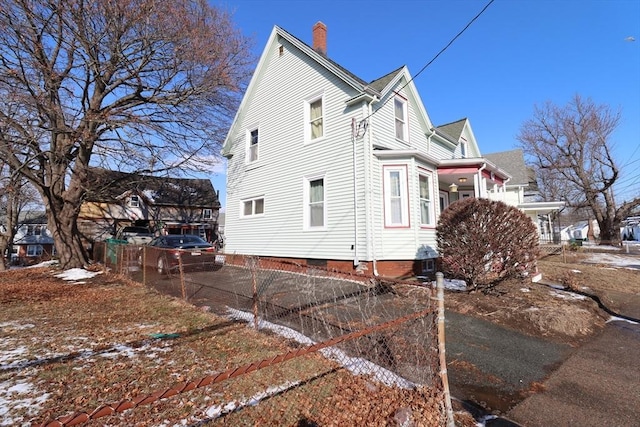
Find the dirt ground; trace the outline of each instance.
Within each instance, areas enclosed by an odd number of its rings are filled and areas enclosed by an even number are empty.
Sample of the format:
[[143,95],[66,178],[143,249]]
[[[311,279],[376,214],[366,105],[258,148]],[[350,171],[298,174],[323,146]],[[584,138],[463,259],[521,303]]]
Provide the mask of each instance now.
[[[611,264],[597,254],[576,253],[568,252],[564,258],[560,255],[549,256],[539,261],[538,266],[543,278],[539,283],[533,283],[529,280],[512,279],[497,285],[495,294],[448,292],[445,299],[447,308],[457,312],[478,317],[527,334],[577,346],[588,340],[600,331],[612,314],[605,312],[589,295],[594,295],[612,312],[635,318],[640,318],[640,255],[627,256],[629,267]],[[579,293],[564,292],[559,286]]]

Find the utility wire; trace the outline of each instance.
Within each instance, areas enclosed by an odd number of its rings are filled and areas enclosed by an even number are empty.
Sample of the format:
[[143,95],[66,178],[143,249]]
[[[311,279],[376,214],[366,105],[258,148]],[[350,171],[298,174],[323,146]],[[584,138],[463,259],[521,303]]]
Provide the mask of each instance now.
[[[400,91],[406,87],[412,82],[424,71],[442,54],[474,23],[486,10],[495,0],[490,0],[483,8],[483,9],[470,20],[463,29],[458,32],[432,59],[428,62],[404,85],[396,92]],[[389,97],[386,101],[368,116],[362,120],[366,120],[372,116],[378,111],[386,105],[393,97]]]

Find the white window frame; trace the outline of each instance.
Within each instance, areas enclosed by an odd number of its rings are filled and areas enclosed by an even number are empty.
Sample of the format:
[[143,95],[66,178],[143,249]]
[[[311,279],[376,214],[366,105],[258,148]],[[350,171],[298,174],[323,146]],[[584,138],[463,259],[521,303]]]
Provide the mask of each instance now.
[[[305,100],[304,105],[304,118],[305,122],[304,126],[305,138],[305,143],[311,143],[324,140],[326,137],[327,130],[326,111],[326,98],[324,93],[321,93],[309,98]],[[311,105],[320,100],[321,102],[321,115],[320,119],[322,122],[322,135],[316,138],[312,138],[311,111]]]
[[460,154],[461,158],[466,158],[467,156],[468,147],[467,142],[465,139],[461,139],[460,142]]
[[[260,158],[259,154],[260,138],[260,133],[259,128],[260,127],[257,126],[247,129],[246,136],[246,150],[245,163],[253,163],[257,162]],[[255,144],[252,144],[253,140],[253,133],[256,132],[257,140]]]
[[[127,203],[129,207],[136,208],[140,207],[140,199],[138,195],[130,195],[128,199],[128,203]],[[135,203],[134,201],[135,199]]]
[[[240,217],[243,218],[260,216],[264,216],[265,200],[264,196],[260,196],[258,197],[244,199],[240,201]],[[251,208],[248,214],[245,209],[247,207]],[[258,211],[258,208],[261,208],[261,211]]]
[[[407,165],[384,165],[383,170],[384,202],[384,206],[385,228],[405,228],[410,226],[409,213],[409,203],[407,177]],[[399,200],[400,210],[400,221],[394,219],[392,207],[392,203],[394,199]],[[398,194],[392,194],[392,174],[397,174],[399,182]]]
[[[394,123],[394,132],[395,138],[401,141],[405,142],[409,142],[408,127],[408,104],[406,99],[397,95],[394,99],[393,109]],[[399,118],[396,113],[397,113],[397,103],[401,104],[401,109],[403,117]],[[398,132],[399,128],[402,132],[402,135],[399,137]],[[400,122],[400,128],[397,126]]]
[[44,252],[42,245],[27,245],[27,249],[26,254],[27,252],[27,257],[33,257],[42,256]]
[[[426,170],[420,170],[418,174],[418,193],[420,221],[420,225],[423,227],[430,227],[434,226],[435,220],[435,216],[433,190],[433,174]],[[422,197],[420,179],[425,177],[427,181],[427,186],[429,198],[425,199]],[[422,206],[424,202],[428,203],[428,218],[426,222],[423,220],[422,211]]]
[[[317,175],[311,175],[304,178],[303,200],[304,212],[304,230],[309,231],[323,231],[327,229],[327,182],[325,174],[319,174]],[[322,201],[311,202],[311,183],[322,179],[323,183],[323,188]],[[322,225],[311,225],[311,205],[322,203],[322,217],[323,221]]]
[[204,208],[202,212],[202,215],[203,219],[207,220],[212,219],[212,209],[208,208]]

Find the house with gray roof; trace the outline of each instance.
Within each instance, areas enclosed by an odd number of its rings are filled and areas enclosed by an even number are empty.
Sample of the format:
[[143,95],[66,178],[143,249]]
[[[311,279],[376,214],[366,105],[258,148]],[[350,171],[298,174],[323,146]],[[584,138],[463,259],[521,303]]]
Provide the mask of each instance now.
[[434,272],[438,249],[436,243],[436,227],[440,214],[449,204],[466,197],[480,197],[507,200],[507,187],[513,175],[482,155],[469,119],[465,118],[439,125],[432,122],[406,66],[397,67],[377,79],[366,81],[329,58],[326,26],[319,22],[313,27],[309,44],[277,26],[273,28],[224,143],[222,153],[227,159],[227,199],[225,225],[225,252],[288,259],[297,263],[395,277]]
[[11,264],[25,265],[32,265],[43,261],[52,259],[55,255],[55,250],[54,241],[51,232],[47,226],[47,219],[45,211],[25,211],[20,213],[18,220],[18,226],[13,241],[13,245],[10,260]]
[[220,205],[218,195],[209,179],[194,179],[154,176],[116,171],[99,168],[91,168],[86,186],[87,193],[82,205],[78,221],[79,229],[89,243],[111,237],[119,228],[132,225],[148,227],[159,234],[194,234],[199,235],[209,241],[217,240],[218,216]]
[[484,157],[511,175],[511,179],[506,182],[504,194],[496,198],[517,207],[529,216],[536,225],[542,242],[559,242],[561,238],[561,231],[555,223],[555,216],[566,204],[562,201],[544,201],[539,191],[535,176],[535,170],[526,165],[522,149],[515,149],[507,151],[485,154]]

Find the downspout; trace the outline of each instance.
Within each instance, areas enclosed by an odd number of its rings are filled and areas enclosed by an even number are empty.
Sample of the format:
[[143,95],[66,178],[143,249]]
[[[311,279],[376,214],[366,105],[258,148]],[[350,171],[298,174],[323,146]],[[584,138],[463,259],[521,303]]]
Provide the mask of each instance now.
[[[366,149],[363,149],[365,166],[365,208],[367,217],[365,230],[366,234],[367,252],[367,256],[371,255],[372,262],[373,274],[376,277],[380,276],[377,270],[377,263],[375,251],[375,227],[372,225],[373,215],[371,207],[372,203],[371,186],[370,182],[373,157],[373,125],[369,124],[368,140]],[[372,103],[378,99],[374,97],[367,105],[367,116],[371,122],[372,112]]]
[[358,219],[357,196],[357,180],[356,137],[356,123],[355,116],[352,120],[351,127],[352,131],[351,135],[352,139],[353,157],[353,196],[354,218],[354,252],[353,265],[355,269],[359,266],[358,251]]

